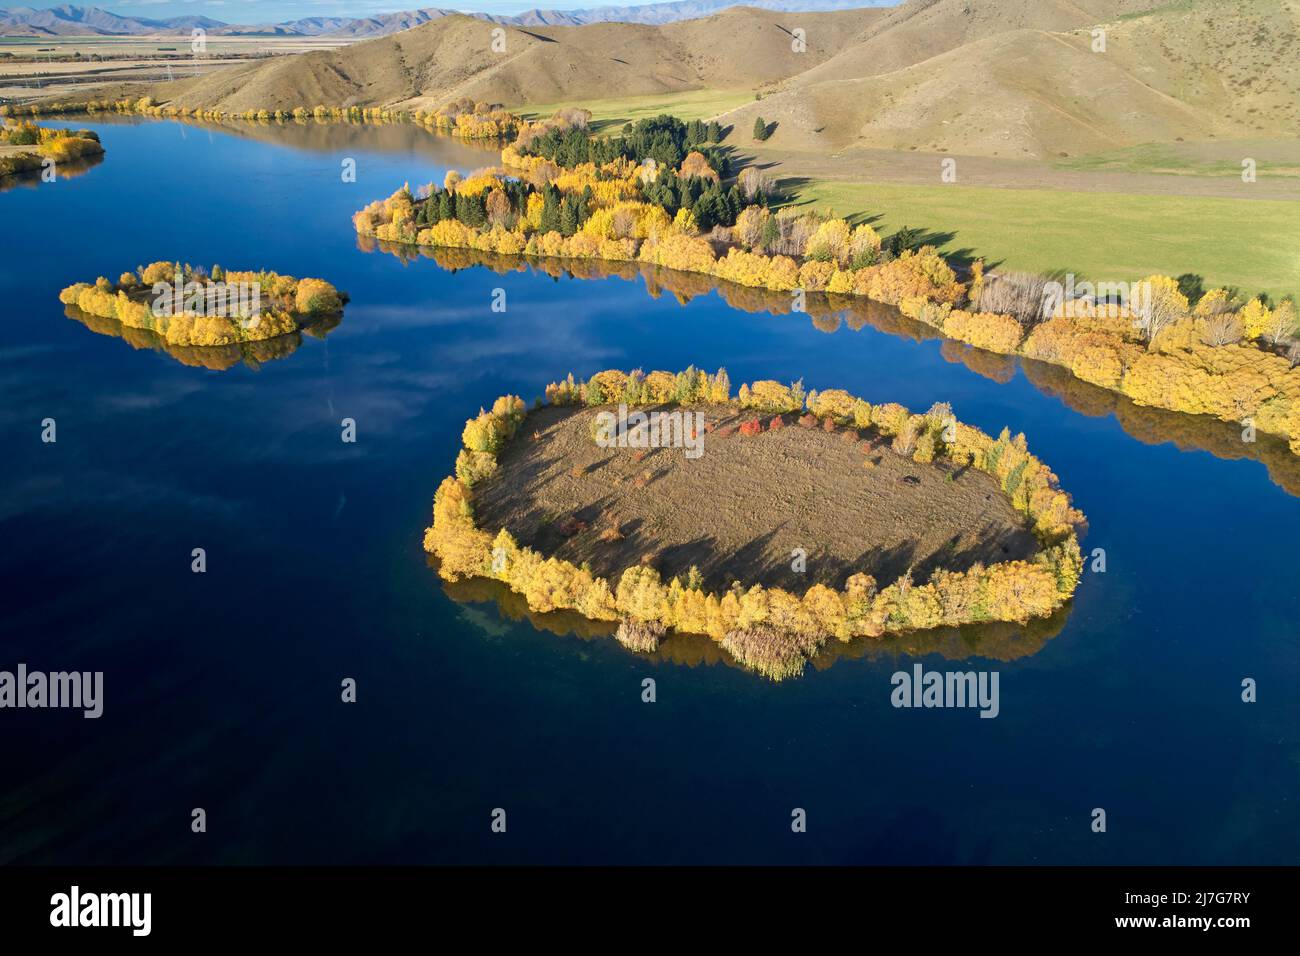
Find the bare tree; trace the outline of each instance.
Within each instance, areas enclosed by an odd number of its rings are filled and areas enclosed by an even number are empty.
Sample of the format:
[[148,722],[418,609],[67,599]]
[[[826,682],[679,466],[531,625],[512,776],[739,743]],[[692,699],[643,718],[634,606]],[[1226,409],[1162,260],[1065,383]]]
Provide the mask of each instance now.
[[616,239],[633,238],[635,232],[636,218],[633,212],[624,208],[616,208],[613,212],[611,218],[611,229]]
[[748,166],[740,172],[738,183],[746,198],[752,200],[761,192],[768,195],[772,193],[774,182],[770,174],[755,166]]
[[1144,301],[1129,301],[1135,317],[1134,324],[1141,332],[1149,350],[1161,332],[1184,317],[1186,300],[1174,289],[1167,288],[1160,284],[1147,284],[1141,295],[1136,298]]
[[976,306],[980,311],[1013,315],[1026,329],[1031,328],[1047,317],[1044,313],[1047,278],[1029,272],[1013,272],[990,277],[985,281]]
[[809,241],[819,225],[819,219],[813,214],[799,214],[791,210],[782,210],[775,218],[777,229],[777,235],[771,243],[768,250],[771,254],[791,256],[797,258],[803,256]]
[[1236,314],[1230,311],[1213,312],[1203,319],[1201,325],[1201,335],[1204,342],[1209,345],[1217,347],[1240,342],[1243,336],[1242,325]]
[[1264,332],[1265,337],[1275,346],[1290,338],[1295,333],[1297,325],[1297,317],[1294,303],[1290,300],[1283,300],[1272,312]]

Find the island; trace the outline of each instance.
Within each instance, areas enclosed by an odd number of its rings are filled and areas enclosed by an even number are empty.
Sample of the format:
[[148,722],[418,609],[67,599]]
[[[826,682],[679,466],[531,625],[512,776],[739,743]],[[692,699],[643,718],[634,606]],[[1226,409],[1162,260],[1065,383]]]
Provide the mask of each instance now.
[[104,151],[96,132],[89,130],[70,130],[49,128],[29,122],[4,122],[0,127],[0,179],[42,170],[48,161],[56,164],[84,162],[103,155]]
[[114,320],[123,327],[153,333],[162,345],[178,347],[217,347],[272,340],[329,321],[336,322],[349,298],[327,281],[317,278],[297,278],[268,271],[228,271],[217,265],[210,269],[177,262],[158,261],[121,274],[116,283],[101,275],[94,283],[78,282],[60,291],[60,302],[87,315]]
[[1048,618],[1068,603],[1083,570],[1078,534],[1085,520],[1049,468],[1029,452],[1023,435],[993,437],[958,421],[942,402],[918,415],[895,403],[871,404],[840,389],[805,391],[801,382],[756,381],[733,392],[725,369],[711,375],[691,367],[681,373],[605,370],[584,381],[570,376],[549,386],[530,411],[518,396],[503,396],[466,423],[454,473],[439,485],[424,543],[444,580],[494,579],[522,597],[533,612],[568,610],[594,621],[617,622],[616,638],[632,651],[653,652],[670,631],[709,637],[742,665],[777,681],[798,675],[828,640],[853,641],[942,627]]

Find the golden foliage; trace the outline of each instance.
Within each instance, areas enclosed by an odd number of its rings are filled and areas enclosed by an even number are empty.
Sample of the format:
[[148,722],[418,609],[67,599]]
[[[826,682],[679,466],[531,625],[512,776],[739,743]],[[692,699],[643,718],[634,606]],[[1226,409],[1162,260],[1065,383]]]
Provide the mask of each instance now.
[[[425,548],[440,558],[440,573],[450,581],[472,576],[495,577],[523,597],[533,611],[572,609],[593,620],[623,621],[626,638],[639,646],[664,628],[711,636],[745,665],[776,680],[796,675],[827,638],[879,637],[883,633],[986,621],[1022,622],[1051,614],[1073,595],[1083,566],[1075,529],[1083,520],[1049,469],[1029,453],[1023,436],[1004,432],[997,440],[959,422],[947,442],[939,434],[951,422],[947,405],[920,416],[896,404],[873,406],[838,388],[810,394],[809,405],[814,411],[859,428],[868,426],[926,449],[925,455],[969,464],[994,476],[1017,509],[1025,514],[1045,547],[1032,560],[975,566],[964,572],[938,571],[928,583],[916,584],[909,574],[880,590],[871,575],[851,574],[842,592],[816,583],[801,596],[757,585],[713,595],[700,588],[698,570],[665,584],[656,568],[643,564],[626,568],[614,584],[568,562],[520,547],[504,528],[493,537],[474,525],[471,487],[492,476],[499,451],[521,426],[526,412],[518,396],[504,396],[466,424],[455,478],[444,479],[435,496],[433,525],[425,533]],[[770,380],[743,385],[733,403],[724,369],[712,376],[690,368],[683,373],[600,371],[583,383],[572,376],[546,386],[547,401],[558,405],[584,403],[593,388],[603,401],[662,404],[682,400],[720,402],[767,411],[795,411],[803,406],[802,385],[785,386]],[[98,292],[87,285],[78,294]]]

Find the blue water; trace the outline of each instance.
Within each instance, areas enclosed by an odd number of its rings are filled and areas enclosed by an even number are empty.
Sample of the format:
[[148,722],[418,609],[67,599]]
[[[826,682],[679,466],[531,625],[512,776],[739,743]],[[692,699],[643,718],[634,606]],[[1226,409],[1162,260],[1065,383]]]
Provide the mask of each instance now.
[[[359,248],[348,217],[372,198],[492,161],[489,153],[407,128],[245,129],[94,120],[108,154],[83,176],[0,194],[8,246],[0,271],[0,568],[3,582],[0,669],[103,670],[104,717],[59,711],[0,711],[0,863],[354,862],[1293,863],[1300,852],[1297,615],[1292,543],[1300,536],[1300,502],[1272,481],[1264,464],[1134,439],[1113,415],[1087,417],[1034,386],[1022,371],[1002,384],[943,358],[940,344],[865,328],[820,332],[806,316],[739,311],[713,293],[682,304],[622,278],[586,280],[475,268],[454,271]],[[940,399],[985,431],[1023,430],[1090,518],[1084,549],[1105,548],[1107,572],[1086,575],[1069,615],[1036,652],[1006,660],[923,656],[926,667],[999,670],[1001,716],[984,721],[973,711],[893,709],[889,675],[914,661],[898,648],[850,655],[779,686],[721,662],[695,666],[634,656],[610,640],[563,636],[448,597],[420,548],[436,484],[450,469],[464,420],[503,391],[534,397],[552,378],[609,367],[727,367],[733,381],[795,378],[921,409]],[[56,297],[63,285],[174,258],[327,278],[352,296],[341,325],[280,358],[213,372],[70,321]],[[344,677],[357,679],[358,703],[339,702]],[[208,833],[190,833],[193,807],[207,810]],[[357,420],[358,442],[340,442],[341,418]],[[1258,704],[1239,699],[1245,677],[1259,681]],[[207,550],[208,573],[190,573],[194,547]],[[808,833],[790,832],[794,807],[808,811]],[[642,678],[656,678],[658,702],[641,703]],[[58,443],[40,442],[45,417],[57,419]],[[490,813],[507,810],[507,834],[490,832]],[[1090,831],[1095,807],[1108,811],[1107,833]],[[508,311],[491,311],[493,289],[506,289]],[[344,158],[357,160],[357,182],[341,181]]]

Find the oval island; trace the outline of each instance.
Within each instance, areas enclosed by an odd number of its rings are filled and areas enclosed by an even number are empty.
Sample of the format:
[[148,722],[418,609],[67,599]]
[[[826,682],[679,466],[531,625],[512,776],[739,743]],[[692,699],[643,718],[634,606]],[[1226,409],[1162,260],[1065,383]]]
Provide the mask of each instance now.
[[60,301],[88,315],[114,320],[122,326],[154,333],[165,346],[186,347],[225,346],[272,340],[338,317],[349,298],[323,279],[286,276],[267,271],[227,271],[218,265],[209,270],[183,263],[155,262],[121,274],[116,284],[101,276],[93,283],[78,282],[60,291]]
[[725,369],[712,376],[692,368],[680,373],[603,371],[588,380],[552,383],[530,412],[516,396],[504,396],[466,424],[454,474],[439,485],[425,544],[446,581],[490,577],[522,596],[534,611],[573,610],[592,620],[618,622],[617,639],[633,651],[654,651],[668,631],[709,636],[744,666],[777,680],[797,675],[825,643],[993,621],[1021,623],[1050,616],[1070,600],[1082,567],[1077,533],[1084,520],[1050,470],[1027,450],[1024,435],[992,437],[957,421],[946,404],[917,415],[894,403],[873,405],[839,389],[805,392],[801,383],[754,382],[733,395]]

